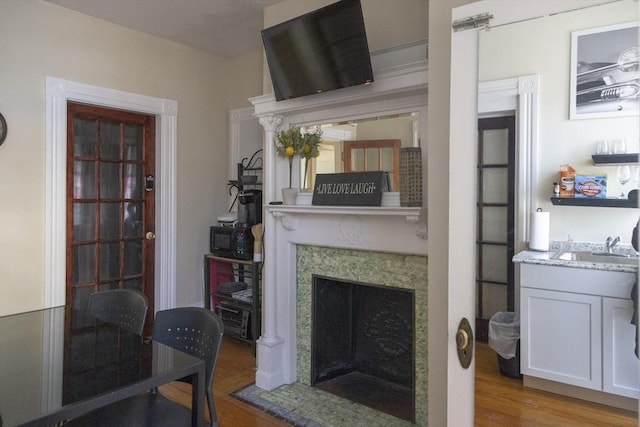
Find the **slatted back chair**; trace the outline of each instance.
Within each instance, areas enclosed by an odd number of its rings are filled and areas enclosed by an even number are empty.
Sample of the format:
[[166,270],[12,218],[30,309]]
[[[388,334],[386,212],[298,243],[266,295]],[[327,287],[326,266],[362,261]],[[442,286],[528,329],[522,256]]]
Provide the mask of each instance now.
[[87,311],[89,315],[103,322],[115,325],[123,329],[137,334],[142,335],[148,308],[148,299],[143,293],[136,290],[128,289],[119,289],[96,292],[90,295]]

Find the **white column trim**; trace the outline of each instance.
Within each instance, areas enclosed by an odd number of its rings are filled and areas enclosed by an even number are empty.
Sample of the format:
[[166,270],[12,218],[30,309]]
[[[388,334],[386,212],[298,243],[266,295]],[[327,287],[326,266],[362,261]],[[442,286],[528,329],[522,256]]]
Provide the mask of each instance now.
[[[257,365],[256,384],[263,389],[271,390],[285,383],[293,382],[290,378],[285,378],[284,368],[285,364],[285,342],[279,335],[277,324],[279,291],[277,284],[278,260],[283,254],[278,253],[275,233],[276,227],[276,218],[267,214],[263,218],[265,233],[268,237],[264,241],[264,247],[266,255],[263,273],[263,315],[262,334],[257,343]],[[282,117],[274,115],[260,117],[259,122],[263,126],[265,133],[263,156],[264,168],[264,200],[276,200],[275,193],[275,166],[274,162],[276,153],[274,148],[275,132],[282,122]]]
[[45,120],[46,161],[45,172],[45,289],[44,307],[48,308],[65,304],[66,247],[66,181],[67,101],[74,101],[156,115],[156,157],[159,161],[156,176],[157,187],[156,206],[156,234],[158,238],[156,243],[155,308],[159,310],[175,307],[176,295],[176,189],[177,101],[152,97],[70,81],[54,77],[46,76],[45,83],[46,115]]

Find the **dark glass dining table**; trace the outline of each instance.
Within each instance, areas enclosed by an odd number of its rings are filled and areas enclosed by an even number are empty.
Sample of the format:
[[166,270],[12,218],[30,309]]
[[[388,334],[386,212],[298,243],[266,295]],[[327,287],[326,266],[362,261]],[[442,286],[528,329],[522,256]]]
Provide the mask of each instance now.
[[190,377],[193,388],[192,409],[192,426],[204,426],[203,407],[204,403],[205,365],[204,361],[160,343],[144,340],[140,336],[94,320],[86,314],[58,307],[0,317],[0,427],[27,426],[50,426],[179,379]]

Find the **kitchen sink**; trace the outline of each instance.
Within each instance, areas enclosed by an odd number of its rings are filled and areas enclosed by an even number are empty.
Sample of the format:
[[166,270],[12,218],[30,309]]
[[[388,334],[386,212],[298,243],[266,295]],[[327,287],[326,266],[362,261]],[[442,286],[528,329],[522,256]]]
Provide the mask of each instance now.
[[577,251],[575,252],[565,252],[560,254],[555,258],[562,260],[582,262],[595,263],[617,264],[630,265],[639,265],[640,261],[639,256],[626,254],[601,252],[583,251]]

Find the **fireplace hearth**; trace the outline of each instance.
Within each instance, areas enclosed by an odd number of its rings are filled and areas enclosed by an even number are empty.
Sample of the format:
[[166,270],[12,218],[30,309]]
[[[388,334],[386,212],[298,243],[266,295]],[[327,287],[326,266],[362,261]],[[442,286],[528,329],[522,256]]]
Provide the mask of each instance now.
[[406,420],[414,420],[414,293],[410,290],[346,281],[314,275],[312,283],[312,304],[311,385],[323,390]]

